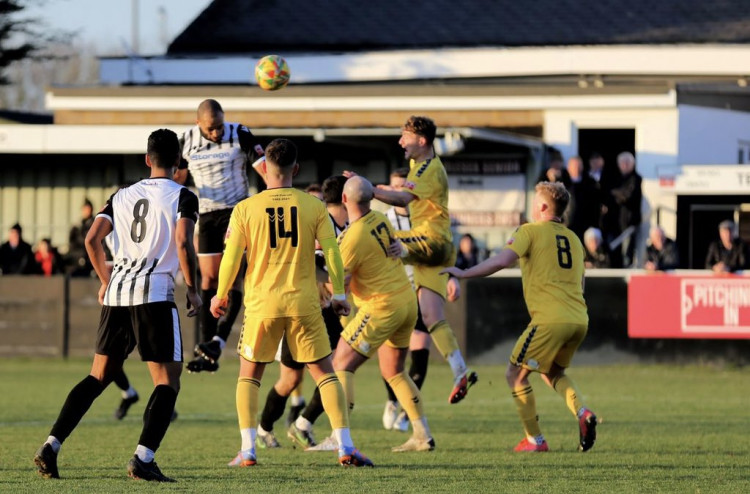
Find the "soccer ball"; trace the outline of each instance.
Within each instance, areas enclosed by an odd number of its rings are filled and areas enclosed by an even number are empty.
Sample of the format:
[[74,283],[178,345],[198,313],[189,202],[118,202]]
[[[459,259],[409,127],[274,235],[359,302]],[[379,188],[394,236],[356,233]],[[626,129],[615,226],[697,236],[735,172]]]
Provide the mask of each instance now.
[[267,55],[260,59],[255,66],[255,77],[259,87],[265,90],[277,90],[286,86],[290,77],[290,70],[288,64],[281,56],[275,55]]

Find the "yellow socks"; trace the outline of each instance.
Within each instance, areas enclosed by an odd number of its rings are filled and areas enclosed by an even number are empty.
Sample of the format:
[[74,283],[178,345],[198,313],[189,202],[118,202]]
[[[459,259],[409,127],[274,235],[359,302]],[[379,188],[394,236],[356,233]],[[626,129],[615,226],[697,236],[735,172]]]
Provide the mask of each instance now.
[[541,435],[541,430],[539,426],[535,403],[535,397],[531,385],[523,387],[517,387],[512,390],[512,396],[515,404],[525,432],[527,437],[534,438]]
[[347,371],[336,371],[336,376],[341,384],[343,388],[346,402],[349,413],[353,410],[354,406],[354,373]]
[[446,360],[454,351],[459,350],[459,346],[451,328],[446,320],[442,320],[427,328],[437,348],[443,356]]
[[259,395],[260,381],[253,378],[239,377],[236,390],[236,404],[240,429],[256,428],[258,424],[257,416],[259,405]]
[[574,416],[577,416],[577,412],[583,407],[583,403],[578,397],[578,393],[574,382],[566,375],[562,375],[553,381],[552,384],[555,391],[565,400],[566,404]]
[[387,380],[397,398],[399,403],[411,421],[419,420],[424,415],[423,406],[421,399],[420,392],[412,380],[404,371]]
[[316,383],[320,392],[321,400],[324,408],[329,418],[332,429],[349,428],[349,421],[344,390],[336,375],[332,373],[323,375]]

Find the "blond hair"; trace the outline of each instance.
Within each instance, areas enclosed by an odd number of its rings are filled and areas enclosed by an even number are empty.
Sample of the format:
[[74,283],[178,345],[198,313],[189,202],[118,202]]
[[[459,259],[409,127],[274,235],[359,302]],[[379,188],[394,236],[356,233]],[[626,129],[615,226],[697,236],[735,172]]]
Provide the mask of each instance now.
[[551,207],[552,207],[554,216],[560,216],[565,212],[570,200],[570,194],[561,182],[545,182],[547,181],[536,184],[535,191],[549,201]]

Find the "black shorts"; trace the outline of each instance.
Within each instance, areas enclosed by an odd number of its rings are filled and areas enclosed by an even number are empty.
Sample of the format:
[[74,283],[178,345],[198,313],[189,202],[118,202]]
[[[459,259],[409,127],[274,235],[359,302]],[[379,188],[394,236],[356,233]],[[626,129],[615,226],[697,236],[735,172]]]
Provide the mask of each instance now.
[[[322,313],[332,350],[336,348],[340,335],[343,330],[339,317],[335,312],[332,306],[322,309]],[[292,357],[285,338],[283,338],[281,351],[280,362],[290,368],[299,370],[304,368],[306,364],[295,361]]]
[[228,227],[233,208],[229,208],[201,214],[199,220],[199,239],[198,254],[223,254],[226,231]]
[[125,360],[137,345],[142,360],[161,363],[172,362],[182,362],[182,342],[179,318],[176,306],[173,302],[164,301],[132,306],[103,306],[97,337],[96,353]]

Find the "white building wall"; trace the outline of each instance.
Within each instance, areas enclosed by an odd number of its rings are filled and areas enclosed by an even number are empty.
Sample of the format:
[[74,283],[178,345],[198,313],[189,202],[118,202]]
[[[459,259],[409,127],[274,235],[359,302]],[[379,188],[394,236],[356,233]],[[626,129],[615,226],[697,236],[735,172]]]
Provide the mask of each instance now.
[[723,109],[701,107],[686,105],[680,105],[678,109],[679,113],[679,128],[678,161],[680,165],[695,164],[738,164],[739,149],[743,147],[744,163],[749,163],[748,153],[750,149],[750,113]]

